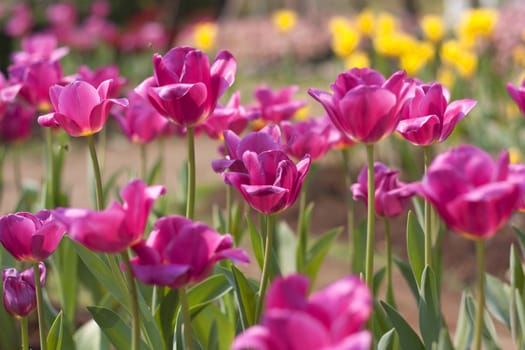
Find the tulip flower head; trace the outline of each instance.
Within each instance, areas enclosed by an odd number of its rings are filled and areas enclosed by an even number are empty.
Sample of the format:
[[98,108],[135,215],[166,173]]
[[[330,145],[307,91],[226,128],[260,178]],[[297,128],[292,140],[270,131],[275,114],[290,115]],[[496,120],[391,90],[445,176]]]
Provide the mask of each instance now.
[[250,327],[243,333],[236,337],[232,346],[232,350],[240,350],[251,349],[256,350],[279,349],[295,350],[340,349],[366,350],[370,348],[372,340],[371,334],[363,328],[371,313],[372,307],[372,299],[371,294],[364,282],[354,276],[348,276],[333,283],[307,298],[308,284],[308,279],[300,274],[276,278],[270,287],[266,296],[264,311],[261,324]]
[[81,65],[78,69],[75,80],[82,80],[87,82],[94,86],[99,86],[103,82],[107,80],[111,80],[111,84],[108,90],[106,98],[117,98],[120,94],[121,89],[127,84],[127,79],[119,75],[119,70],[117,65],[111,65],[99,67],[95,70],[91,70],[88,66]]
[[49,92],[54,112],[38,117],[38,123],[43,126],[50,127],[60,126],[71,136],[76,137],[92,135],[98,133],[103,127],[109,116],[110,109],[112,105],[118,105],[126,107],[129,102],[125,99],[118,99],[108,98],[108,93],[112,83],[110,79],[103,82],[96,88],[87,82],[78,80],[65,86],[55,85],[51,87]]
[[43,33],[38,33],[22,39],[21,43],[22,51],[14,52],[12,56],[12,59],[15,64],[22,65],[29,65],[41,61],[47,61],[54,62],[59,60],[66,55],[70,50],[66,47],[57,48],[57,38],[53,34]]
[[104,210],[100,211],[78,208],[58,208],[54,210],[54,215],[58,221],[62,223],[71,238],[93,251],[111,253],[121,252],[128,247],[138,243],[141,239],[146,226],[148,217],[155,200],[166,191],[164,186],[147,186],[142,180],[136,179],[127,184],[120,193],[123,202],[122,204],[116,201]]
[[512,83],[507,83],[506,87],[508,92],[511,97],[515,102],[519,108],[522,114],[525,116],[525,79],[524,79],[519,87],[514,86]]
[[474,146],[468,145],[462,145],[437,156],[431,164],[421,183],[417,184],[418,192],[432,203],[438,213],[449,227],[459,234],[471,239],[484,239],[492,237],[506,222],[514,211],[520,206],[522,195],[519,184],[509,175],[509,162],[508,153],[504,152],[497,161],[494,161],[488,153]]
[[281,124],[282,131],[285,143],[284,148],[287,154],[299,160],[309,153],[312,160],[320,159],[332,146],[334,139],[333,126],[327,118],[312,118],[307,120],[294,123],[285,120]]
[[0,139],[7,143],[23,142],[31,137],[31,133],[34,123],[35,110],[30,106],[26,106],[18,101],[8,105],[6,111],[0,119]]
[[[20,273],[14,268],[10,268],[2,271],[3,305],[8,313],[17,318],[25,317],[26,316],[37,307],[37,302],[34,272],[33,268],[28,269]],[[40,262],[38,265],[40,272],[40,284],[43,288],[45,284],[46,278],[46,270],[44,262]]]
[[367,68],[354,68],[339,75],[331,88],[334,94],[311,88],[307,91],[312,97],[322,104],[331,120],[338,129],[354,140],[363,143],[372,144],[391,134],[396,128],[400,118],[399,111],[407,98],[410,97],[412,82],[406,81],[404,71],[395,72],[387,81],[378,71]]
[[[374,163],[374,178],[375,190],[374,201],[376,214],[383,217],[394,217],[399,215],[405,210],[409,203],[410,198],[415,194],[415,190],[398,180],[398,171],[389,168],[381,162]],[[351,188],[354,200],[362,200],[367,203],[368,194],[367,173],[368,169],[365,165],[358,176],[358,182],[352,185]]]
[[138,93],[148,98],[152,105],[163,115],[178,124],[185,127],[192,127],[204,122],[214,110],[219,98],[233,83],[237,65],[234,57],[227,51],[219,51],[211,67],[207,55],[201,51],[188,47],[174,47],[164,57],[156,53],[153,57],[154,73],[153,77],[148,78],[135,89]]
[[183,287],[189,284],[198,283],[207,277],[216,262],[225,259],[229,259],[235,262],[248,263],[249,259],[245,251],[238,248],[232,248],[234,239],[228,234],[222,235],[203,223],[193,221],[183,216],[168,216],[160,219],[155,223],[154,228],[147,240],[135,245],[133,249],[137,255],[131,260],[132,268],[135,277],[144,283],[175,288]]
[[65,231],[62,225],[59,224],[52,215],[50,211],[43,210],[33,214],[25,212],[20,212],[12,214],[8,214],[0,217],[0,242],[9,253],[16,259],[20,261],[33,262],[38,262],[46,259],[55,251]]
[[291,119],[297,111],[306,105],[306,101],[298,100],[293,100],[293,95],[298,91],[299,87],[294,85],[283,88],[279,90],[275,91],[264,85],[257,88],[254,93],[255,100],[257,100],[261,115],[260,116],[265,123],[278,124],[282,121]]
[[406,139],[413,144],[418,145],[428,145],[441,142],[445,140],[449,137],[457,123],[475,106],[477,102],[471,99],[466,99],[458,100],[448,104],[448,92],[439,83],[428,84],[421,84],[415,87],[414,92],[415,96],[408,100],[401,112],[401,120],[397,127],[397,131]]

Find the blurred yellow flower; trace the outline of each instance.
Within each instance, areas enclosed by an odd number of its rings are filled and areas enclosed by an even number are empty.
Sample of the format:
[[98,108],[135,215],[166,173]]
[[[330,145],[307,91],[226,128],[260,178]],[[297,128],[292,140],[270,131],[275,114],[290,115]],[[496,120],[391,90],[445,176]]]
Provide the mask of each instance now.
[[368,55],[366,52],[358,50],[359,51],[354,51],[353,53],[346,57],[345,62],[345,67],[346,69],[370,67],[370,60]]
[[458,72],[462,78],[468,79],[473,77],[476,71],[478,62],[478,58],[474,53],[470,52],[464,52],[459,58],[455,66]]
[[455,62],[461,54],[464,49],[460,45],[459,41],[455,40],[446,40],[442,45],[440,51],[440,58],[445,64],[453,66]]
[[498,19],[498,13],[496,10],[487,8],[477,8],[466,12],[460,21],[457,31],[459,39],[470,45],[474,45],[477,39],[485,39],[491,37]]
[[371,36],[373,32],[374,28],[374,15],[372,11],[368,9],[365,9],[359,13],[356,19],[356,27],[359,32],[360,33],[364,36]]
[[423,16],[420,22],[420,25],[424,35],[427,39],[435,43],[440,41],[443,39],[445,31],[445,24],[442,18],[438,16],[434,15],[427,15]]
[[515,164],[520,162],[521,160],[521,155],[520,150],[514,147],[510,147],[508,150],[509,154],[509,160],[511,164]]
[[297,13],[291,10],[286,9],[282,9],[274,12],[272,16],[273,22],[275,26],[279,31],[284,33],[288,32],[293,29],[297,22]]
[[515,46],[512,51],[512,58],[515,64],[520,65],[518,66],[524,67],[525,65],[525,46],[522,44]]
[[310,110],[309,106],[306,105],[295,112],[293,119],[297,121],[303,121],[307,120],[310,114]]
[[330,20],[329,25],[330,31],[332,35],[332,41],[331,43],[332,49],[337,56],[341,57],[345,57],[351,54],[359,44],[360,38],[359,34],[354,28],[351,22],[345,18],[339,17],[335,17]]
[[381,34],[377,32],[374,37],[373,44],[376,51],[380,54],[387,57],[399,57],[405,53],[410,52],[415,47],[417,42],[416,38],[406,33],[395,31],[397,32],[385,32]]
[[195,48],[199,49],[203,51],[207,51],[211,50],[214,46],[216,41],[217,32],[218,28],[216,23],[210,22],[203,22],[195,25],[193,33],[193,37],[194,43]]
[[478,59],[476,55],[469,48],[464,46],[463,43],[456,40],[448,40],[441,45],[440,55],[442,62],[452,67],[454,67],[461,76],[466,79],[471,78],[474,74],[477,68]]
[[452,90],[454,86],[455,82],[456,75],[454,71],[450,68],[446,66],[443,66],[438,69],[437,74],[437,81],[439,82],[449,90]]
[[405,70],[408,75],[413,76],[417,74],[425,65],[431,61],[434,56],[434,48],[432,44],[428,42],[415,42],[412,49],[406,51],[400,56],[400,60],[399,64],[401,69]]
[[375,29],[374,33],[377,35],[382,35],[392,33],[398,29],[398,22],[396,18],[392,15],[388,13],[384,12],[382,12],[377,16],[375,24]]

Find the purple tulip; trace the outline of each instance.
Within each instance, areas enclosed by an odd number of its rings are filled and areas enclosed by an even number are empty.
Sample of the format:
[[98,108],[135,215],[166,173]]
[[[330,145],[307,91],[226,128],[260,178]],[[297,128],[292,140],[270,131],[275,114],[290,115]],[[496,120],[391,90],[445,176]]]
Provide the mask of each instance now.
[[108,98],[108,93],[111,86],[111,80],[107,80],[103,82],[96,88],[84,81],[77,80],[65,86],[55,85],[51,87],[49,92],[54,112],[38,117],[38,123],[43,126],[50,127],[60,126],[70,135],[75,137],[92,135],[99,132],[103,127],[108,117],[111,106],[115,104],[123,106],[127,106],[128,103],[126,99],[116,99]]
[[[409,203],[410,198],[415,194],[415,190],[412,186],[407,186],[402,182],[397,179],[399,171],[388,168],[384,163],[376,162],[374,165],[374,176],[375,192],[374,201],[376,214],[383,217],[394,217],[400,214],[405,210]],[[368,188],[367,177],[368,167],[365,166],[358,176],[358,182],[352,185],[351,188],[354,200],[362,200],[368,204]]]
[[243,172],[229,171],[222,174],[225,183],[234,186],[243,196],[246,201],[256,210],[264,214],[276,214],[288,208],[294,204],[297,198],[303,183],[311,164],[311,159],[308,154],[296,164],[288,158],[284,151],[278,150],[271,150],[260,153],[245,150],[242,154],[242,163],[248,172]]
[[411,93],[413,82],[405,79],[406,74],[402,71],[395,72],[387,81],[378,71],[367,68],[355,68],[339,75],[331,87],[333,94],[312,88],[307,91],[312,97],[322,104],[331,120],[338,129],[349,137],[356,141],[368,144],[372,144],[391,134],[395,130],[400,119],[399,111]]
[[216,262],[225,259],[229,259],[235,262],[248,263],[250,259],[244,250],[232,248],[234,242],[229,234],[223,236],[203,223],[193,221],[185,217],[179,216],[168,216],[160,219],[155,223],[154,228],[147,240],[132,247],[137,255],[131,260],[132,268],[135,277],[144,283],[177,288],[202,281],[208,276]]
[[21,45],[22,47],[22,51],[12,53],[12,59],[15,65],[29,65],[41,61],[45,61],[54,62],[59,60],[66,55],[70,50],[66,47],[57,48],[57,39],[55,35],[46,33],[38,33],[22,39]]
[[261,324],[249,328],[235,339],[232,346],[232,350],[243,350],[247,349],[260,350],[294,350],[341,349],[366,350],[370,348],[372,340],[371,334],[363,328],[372,311],[372,298],[370,292],[364,283],[358,277],[350,276],[339,280],[319,291],[307,298],[308,279],[301,275],[291,275],[286,277],[279,277],[274,280],[266,296],[266,304]]
[[120,94],[121,89],[127,84],[127,79],[119,75],[119,70],[118,66],[114,65],[103,66],[96,69],[92,70],[87,66],[81,65],[78,69],[75,80],[80,80],[85,81],[89,83],[93,86],[99,86],[103,82],[107,80],[111,80],[111,84],[108,90],[106,97],[111,98],[117,98]]
[[[34,273],[34,269],[30,268],[20,273],[14,268],[10,268],[2,271],[3,294],[3,304],[7,312],[13,316],[19,318],[26,316],[37,307],[37,300]],[[43,288],[45,284],[46,278],[46,268],[44,263],[40,262],[38,265],[40,272],[40,284]]]
[[521,86],[517,87],[510,83],[507,83],[506,87],[508,92],[511,97],[515,102],[519,108],[522,114],[525,116],[525,79],[521,82]]
[[207,55],[201,51],[188,47],[177,47],[172,49],[163,57],[158,54],[153,55],[154,76],[147,79],[136,88],[137,93],[148,98],[154,107],[163,115],[184,127],[191,127],[203,123],[214,110],[218,100],[225,90],[233,84],[237,64],[235,58],[227,51],[219,51],[211,67]]
[[0,217],[0,242],[9,253],[16,259],[20,261],[35,262],[44,260],[50,256],[55,250],[60,242],[65,230],[55,219],[52,215],[50,211],[44,210],[38,212],[34,215],[26,212],[20,212],[13,214],[8,214]]
[[22,142],[30,138],[34,123],[35,110],[30,106],[26,106],[19,102],[15,102],[8,105],[3,117],[0,117],[0,138],[7,143]]
[[471,145],[463,145],[438,155],[429,167],[421,183],[416,185],[421,195],[431,202],[446,224],[454,231],[469,238],[480,239],[490,238],[504,225],[511,215],[521,204],[522,192],[519,185],[509,174],[509,162],[508,153],[503,153],[498,160],[494,161],[488,153]]
[[132,142],[140,144],[145,144],[150,142],[165,132],[168,127],[169,121],[158,113],[151,105],[148,101],[133,91],[130,91],[127,96],[129,103],[128,108],[120,108],[113,110],[116,119],[126,137]]
[[34,24],[34,20],[32,12],[30,5],[21,1],[14,4],[13,8],[8,20],[6,21],[4,29],[6,33],[10,36],[15,37],[20,37],[29,32]]
[[441,142],[448,138],[455,126],[475,105],[477,101],[469,99],[458,100],[448,104],[446,90],[438,83],[431,84],[419,84],[414,90],[415,96],[408,100],[401,112],[401,120],[397,127],[397,131],[406,139],[413,144],[418,145],[428,145]]
[[136,179],[127,184],[120,192],[123,203],[115,202],[103,211],[93,211],[88,209],[74,208],[59,208],[52,211],[57,220],[63,224],[70,237],[93,251],[111,253],[120,252],[129,247],[139,243],[146,227],[148,216],[155,200],[166,191],[164,186],[147,186],[142,180]]
[[294,94],[298,91],[299,87],[294,85],[275,91],[266,86],[257,87],[254,93],[254,97],[258,101],[262,120],[267,123],[278,124],[283,121],[291,119],[298,110],[306,105],[306,101],[296,100],[292,99]]
[[4,75],[0,71],[0,118],[4,114],[7,108],[8,103],[14,101],[22,86],[21,84],[11,84],[7,81],[5,79]]
[[285,143],[284,148],[287,154],[299,160],[309,153],[313,161],[319,159],[332,147],[334,140],[333,125],[325,118],[312,118],[305,121],[301,121],[294,123],[287,121],[281,122],[281,127]]

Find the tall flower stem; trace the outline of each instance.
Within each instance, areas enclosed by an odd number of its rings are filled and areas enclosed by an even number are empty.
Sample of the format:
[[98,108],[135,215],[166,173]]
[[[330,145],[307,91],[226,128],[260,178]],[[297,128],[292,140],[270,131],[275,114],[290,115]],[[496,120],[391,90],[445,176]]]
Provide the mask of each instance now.
[[181,308],[181,313],[182,311],[184,325],[183,330],[184,341],[185,345],[184,349],[189,350],[193,350],[193,343],[191,325],[191,317],[186,289],[185,287],[181,287],[178,291],[179,291],[179,297]]
[[262,311],[266,290],[269,282],[270,273],[270,266],[271,254],[273,243],[273,230],[274,226],[273,222],[275,218],[273,215],[265,215],[266,238],[263,264],[263,268],[261,276],[261,280],[258,293],[259,298],[258,299],[256,307],[255,320],[256,324],[259,321]]
[[385,230],[386,257],[386,266],[387,282],[386,299],[387,303],[394,307],[396,306],[392,282],[392,248],[391,233],[391,229],[390,220],[386,217],[384,218]]
[[46,350],[47,346],[46,341],[46,331],[44,330],[45,326],[44,313],[43,301],[42,288],[40,280],[40,271],[38,262],[33,262],[33,267],[35,283],[36,296],[37,302],[37,309],[39,329],[40,347],[41,350]]
[[351,191],[349,191],[352,181],[350,165],[350,149],[346,146],[342,151],[343,164],[343,168],[345,181],[345,188],[347,196],[346,204],[347,208],[347,238],[349,247],[350,257],[350,263],[351,271],[355,273],[354,268],[355,246],[355,242],[357,242],[357,237],[358,233],[354,227],[354,202]]
[[18,145],[14,145],[13,152],[13,172],[15,183],[16,188],[19,194],[22,192],[22,176],[20,160],[20,146]]
[[129,257],[129,253],[125,251],[121,253],[122,260],[125,266],[125,271],[129,286],[131,301],[132,327],[132,341],[131,350],[138,350],[140,343],[140,319],[137,289],[132,270]]
[[57,191],[55,179],[56,175],[55,173],[56,169],[55,163],[56,164],[54,148],[54,137],[52,128],[44,128],[45,130],[46,149],[45,153],[47,176],[46,181],[45,206],[47,208],[52,208],[56,207]]
[[21,335],[21,349],[23,350],[27,350],[29,349],[29,345],[28,326],[28,321],[27,317],[23,317],[20,319]]
[[186,211],[186,217],[193,220],[194,216],[195,204],[196,175],[195,164],[195,146],[194,127],[187,127],[187,137],[188,159],[188,181]]
[[[424,213],[425,235],[425,265],[432,267],[432,212],[430,203],[427,199],[424,202]],[[424,158],[424,170],[426,175],[430,162],[430,146],[423,146]]]
[[373,286],[374,262],[374,251],[375,229],[375,207],[374,209],[375,201],[374,202],[375,194],[374,171],[374,144],[367,144],[366,147],[367,153],[368,175],[368,192],[367,215],[367,231],[366,254],[366,259],[365,280],[371,291]]
[[140,174],[141,178],[145,181],[147,181],[147,151],[146,144],[140,144]]
[[476,246],[476,256],[478,276],[477,277],[477,309],[475,322],[474,339],[474,350],[481,350],[482,335],[484,320],[485,292],[485,282],[484,278],[485,266],[485,244],[484,240],[478,240],[475,242]]
[[86,136],[88,144],[90,154],[92,161],[93,171],[95,180],[96,190],[96,210],[102,210],[103,206],[103,191],[101,173],[95,146],[93,135]]
[[305,264],[304,259],[306,257],[308,241],[307,240],[307,233],[305,221],[306,201],[307,194],[307,190],[308,174],[300,191],[299,204],[298,227],[297,231],[298,239],[297,243],[298,247],[297,262],[297,271],[302,273],[304,269]]

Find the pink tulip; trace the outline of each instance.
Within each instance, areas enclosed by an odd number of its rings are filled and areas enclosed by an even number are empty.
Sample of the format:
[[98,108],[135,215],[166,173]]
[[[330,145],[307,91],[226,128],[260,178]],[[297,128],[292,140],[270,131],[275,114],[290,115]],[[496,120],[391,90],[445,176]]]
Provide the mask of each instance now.
[[70,135],[75,137],[91,135],[99,132],[103,127],[108,117],[111,106],[115,104],[123,106],[127,106],[127,100],[107,98],[108,93],[111,86],[111,80],[107,80],[103,82],[96,88],[86,82],[78,80],[65,86],[55,85],[51,88],[49,93],[54,110],[54,112],[38,117],[38,123],[43,126],[50,127],[60,126]]
[[397,127],[397,131],[406,139],[413,144],[418,145],[428,145],[441,142],[448,138],[455,126],[475,105],[477,101],[469,99],[458,100],[448,104],[448,94],[444,88],[438,83],[431,84],[421,84],[415,87],[414,91],[415,96],[408,100],[401,112],[401,120]]
[[507,83],[506,87],[508,92],[511,97],[515,102],[519,108],[522,114],[525,116],[525,79],[524,79],[519,87],[517,87],[510,83]]
[[[398,171],[389,168],[380,162],[374,163],[374,176],[375,192],[374,201],[376,214],[383,217],[394,217],[399,215],[405,210],[409,203],[410,198],[415,194],[415,190],[411,187],[407,187],[404,183],[398,180]],[[362,200],[367,204],[368,196],[368,188],[367,177],[368,167],[365,166],[361,171],[358,177],[358,183],[351,185],[354,200]]]
[[0,138],[7,143],[22,142],[27,140],[31,137],[31,133],[33,129],[34,122],[35,110],[31,107],[26,106],[19,102],[16,102],[9,104],[4,114],[0,119]]
[[13,8],[8,20],[5,24],[5,31],[9,36],[16,37],[20,37],[29,32],[31,29],[34,23],[33,15],[30,7],[27,3],[19,1]]
[[[33,268],[28,269],[20,273],[14,268],[10,268],[2,271],[3,292],[3,303],[7,312],[13,316],[19,318],[26,316],[37,307],[37,302],[34,272]],[[40,272],[40,284],[43,288],[45,284],[46,278],[46,270],[44,262],[40,262],[38,265]]]
[[411,96],[411,87],[413,83],[405,80],[405,72],[401,71],[395,73],[387,80],[377,71],[367,68],[355,68],[339,75],[335,83],[331,85],[334,94],[311,88],[307,91],[312,97],[322,104],[331,120],[338,129],[357,142],[372,144],[391,134],[396,128],[400,119],[399,111],[407,98]]
[[112,253],[120,252],[129,247],[139,243],[145,230],[148,216],[155,200],[161,195],[165,193],[165,188],[161,186],[148,186],[141,180],[133,180],[124,187],[120,193],[123,203],[115,202],[103,211],[93,211],[88,209],[74,208],[59,208],[52,211],[57,220],[63,224],[70,237],[93,251]]
[[22,39],[21,43],[22,51],[14,52],[12,56],[12,59],[15,65],[28,65],[42,61],[56,62],[66,55],[70,50],[66,47],[57,48],[57,40],[56,35],[44,33],[39,33]]
[[204,122],[213,111],[219,98],[233,83],[237,64],[233,56],[227,51],[222,51],[218,53],[211,67],[207,55],[201,51],[188,47],[177,47],[172,49],[163,57],[158,54],[153,55],[154,76],[145,80],[136,90],[139,94],[147,97],[155,108],[163,115],[180,125],[187,127],[195,126]]
[[372,311],[372,298],[370,292],[364,283],[358,277],[350,276],[339,280],[319,291],[307,298],[308,284],[308,279],[300,274],[276,278],[270,287],[265,300],[265,307],[261,324],[249,328],[234,339],[232,350],[243,350],[247,349],[260,350],[337,350],[343,349],[362,350],[370,349],[372,338],[370,333],[363,328]]
[[248,263],[250,259],[244,250],[232,248],[233,241],[229,233],[223,236],[203,223],[193,221],[185,217],[179,216],[168,216],[160,219],[155,223],[154,228],[147,240],[140,243],[133,247],[137,256],[131,260],[133,270],[135,277],[144,283],[177,288],[202,281],[208,276],[216,262],[225,259],[229,259],[235,262]]
[[88,66],[82,65],[78,68],[78,72],[76,75],[74,80],[80,80],[85,81],[89,83],[93,86],[99,86],[103,82],[107,80],[111,80],[111,85],[107,93],[107,98],[116,98],[119,96],[122,89],[127,83],[127,79],[119,75],[119,70],[118,66],[114,65],[103,66],[96,69],[92,71]]
[[301,159],[308,153],[313,160],[321,159],[332,146],[334,139],[333,129],[331,123],[325,118],[312,118],[307,120],[294,123],[287,121],[281,122],[281,127],[283,134],[285,143],[284,148],[287,154],[297,159]]
[[43,210],[38,212],[34,215],[26,212],[20,212],[13,214],[8,214],[0,217],[0,242],[9,253],[16,259],[20,261],[35,262],[44,260],[50,256],[58,246],[65,231],[63,227],[55,220],[50,211]]
[[299,87],[294,85],[275,91],[266,86],[257,87],[254,93],[254,97],[258,101],[261,114],[261,119],[267,123],[277,124],[285,120],[291,119],[299,109],[305,106],[307,102],[300,100],[293,100],[293,95],[298,91]]
[[46,12],[46,16],[51,25],[59,35],[61,30],[63,35],[67,29],[74,27],[78,23],[78,19],[77,9],[74,2],[65,2],[63,3],[59,3],[51,4],[47,7]]
[[469,238],[480,239],[490,238],[504,225],[511,215],[521,205],[522,192],[519,185],[509,174],[509,162],[508,153],[503,153],[497,161],[493,160],[489,154],[478,148],[468,145],[463,145],[437,156],[430,166],[421,183],[417,184],[419,193],[432,203],[446,224],[454,231]]
[[21,84],[12,84],[5,80],[4,76],[0,71],[0,119],[7,109],[8,103],[14,101],[22,86]]

